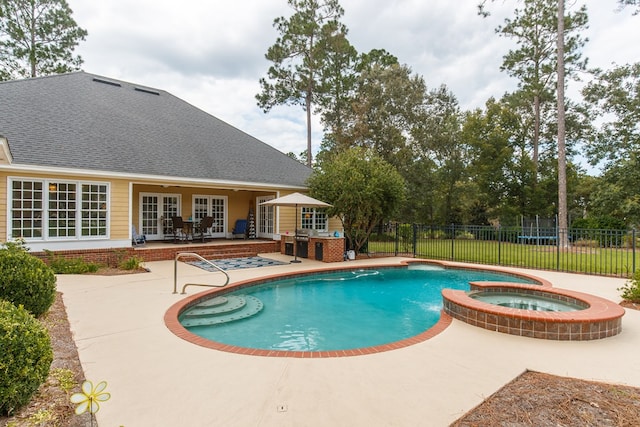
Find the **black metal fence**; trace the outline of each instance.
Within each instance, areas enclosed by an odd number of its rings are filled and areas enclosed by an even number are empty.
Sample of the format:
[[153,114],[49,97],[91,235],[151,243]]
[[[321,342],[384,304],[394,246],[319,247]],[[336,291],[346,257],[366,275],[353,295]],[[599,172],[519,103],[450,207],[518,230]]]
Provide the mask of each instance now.
[[398,255],[432,259],[518,267],[629,278],[640,266],[640,234],[635,230],[579,229],[536,228],[523,231],[522,227],[464,226],[460,225],[437,226],[391,223],[375,231],[361,251],[369,254]]

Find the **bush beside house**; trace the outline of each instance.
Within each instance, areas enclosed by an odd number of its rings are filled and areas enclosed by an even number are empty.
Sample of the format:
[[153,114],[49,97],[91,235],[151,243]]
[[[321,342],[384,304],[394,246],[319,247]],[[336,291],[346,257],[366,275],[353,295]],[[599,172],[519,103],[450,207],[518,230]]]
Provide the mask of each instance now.
[[0,299],[0,415],[10,414],[28,402],[33,394],[46,379],[48,375],[53,356],[50,339],[46,328],[25,309],[18,307],[7,301]]
[[56,278],[53,270],[41,260],[31,255],[19,245],[11,245],[7,244],[5,249],[0,250],[0,298],[11,302],[17,306],[21,305],[34,316],[38,317],[45,313],[54,302],[56,290]]
[[28,402],[33,394],[46,379],[48,375],[53,356],[50,338],[46,329],[37,318],[47,312],[54,302],[56,290],[56,278],[52,270],[44,262],[28,253],[21,244],[7,243],[0,251],[0,415],[10,414]]

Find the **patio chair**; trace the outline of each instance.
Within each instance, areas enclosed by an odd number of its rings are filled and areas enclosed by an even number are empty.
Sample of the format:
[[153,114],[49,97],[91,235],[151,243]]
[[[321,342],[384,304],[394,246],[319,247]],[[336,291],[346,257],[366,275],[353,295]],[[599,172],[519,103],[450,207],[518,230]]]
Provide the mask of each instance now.
[[140,246],[145,244],[146,242],[146,236],[144,235],[139,235],[137,232],[135,225],[132,225],[132,245],[135,246]]
[[186,241],[187,236],[184,231],[184,224],[183,220],[181,216],[172,216],[172,226],[174,241],[176,244],[178,240],[182,240]]
[[237,219],[234,228],[232,231],[232,238],[235,239],[236,237],[240,237],[244,239],[246,239],[247,224],[247,220],[245,219]]
[[205,235],[209,235],[209,237],[213,237],[209,234],[209,229],[213,226],[213,217],[211,216],[207,216],[203,218],[202,218],[201,222],[200,222],[195,230],[197,234],[199,234],[201,241],[204,242],[205,240]]

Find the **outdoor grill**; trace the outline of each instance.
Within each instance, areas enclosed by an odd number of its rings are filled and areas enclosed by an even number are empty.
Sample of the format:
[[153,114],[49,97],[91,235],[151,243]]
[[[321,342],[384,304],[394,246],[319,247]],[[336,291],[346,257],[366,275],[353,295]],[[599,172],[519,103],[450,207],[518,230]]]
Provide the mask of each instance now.
[[308,229],[297,229],[296,232],[296,240],[301,241],[308,241],[309,239],[310,230]]
[[296,247],[297,245],[296,252],[297,256],[304,258],[308,258],[308,243],[309,239],[310,231],[309,229],[297,229],[295,239],[296,237]]

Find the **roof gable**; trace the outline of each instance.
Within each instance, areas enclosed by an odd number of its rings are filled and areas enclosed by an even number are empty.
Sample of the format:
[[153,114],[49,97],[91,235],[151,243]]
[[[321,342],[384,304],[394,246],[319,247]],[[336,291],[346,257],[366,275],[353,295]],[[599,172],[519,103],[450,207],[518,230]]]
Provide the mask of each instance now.
[[14,164],[20,164],[159,176],[303,186],[311,170],[272,147],[165,91],[146,87],[82,72],[0,83],[0,133],[6,137],[10,146]]

